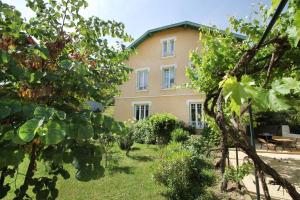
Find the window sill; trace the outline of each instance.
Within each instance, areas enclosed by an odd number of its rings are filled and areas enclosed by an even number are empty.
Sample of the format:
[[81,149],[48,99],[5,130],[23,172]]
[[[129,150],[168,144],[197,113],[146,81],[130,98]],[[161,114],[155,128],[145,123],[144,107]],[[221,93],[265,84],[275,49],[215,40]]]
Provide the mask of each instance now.
[[166,59],[175,57],[175,53],[174,55],[166,56],[161,56],[162,59]]
[[149,92],[149,90],[147,89],[145,90],[136,90],[136,92]]
[[161,90],[175,90],[175,87],[170,87],[172,88],[161,88]]

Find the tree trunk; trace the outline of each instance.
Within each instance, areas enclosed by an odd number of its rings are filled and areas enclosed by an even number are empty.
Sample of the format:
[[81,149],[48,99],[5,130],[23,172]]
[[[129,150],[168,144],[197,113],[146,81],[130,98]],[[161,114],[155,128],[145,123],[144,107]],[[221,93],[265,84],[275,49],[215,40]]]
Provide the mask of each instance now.
[[268,188],[265,178],[265,176],[264,172],[260,171],[258,171],[258,174],[260,178],[262,183],[262,187],[264,192],[265,200],[271,200],[271,199]]
[[253,148],[240,144],[239,147],[247,154],[249,158],[253,160],[254,164],[258,167],[258,169],[271,176],[277,184],[281,185],[283,188],[287,190],[289,194],[294,200],[298,200],[300,199],[300,195],[297,191],[295,187],[286,179],[282,177],[279,173],[270,166],[265,163],[261,159],[253,149]]
[[252,146],[247,145],[247,142],[243,141],[239,135],[234,133],[241,131],[242,130],[237,130],[233,127],[227,125],[229,124],[225,124],[224,115],[223,111],[222,110],[222,95],[220,94],[218,98],[217,105],[217,110],[218,112],[216,118],[215,116],[215,120],[222,133],[222,135],[225,134],[229,134],[234,140],[236,145],[242,149],[254,163],[257,166],[258,170],[262,171],[267,174],[271,176],[274,180],[277,183],[287,190],[289,194],[294,200],[298,200],[300,199],[300,195],[297,191],[295,187],[286,179],[279,175],[279,173],[270,166],[265,163],[257,154],[255,150],[254,150]]
[[28,166],[24,181],[22,186],[21,186],[17,195],[14,199],[15,200],[22,200],[26,195],[27,190],[30,183],[30,181],[34,175],[34,173],[36,166],[36,155],[37,145],[34,140],[32,144],[32,146],[30,160],[30,162]]
[[[222,131],[221,152],[222,152],[221,158],[219,162],[220,170],[222,175],[221,190],[221,191],[225,191],[227,188],[228,182],[225,178],[225,171],[226,163],[226,159],[229,155],[227,142],[228,136],[227,132],[226,131],[224,132]],[[217,111],[218,113],[216,117],[217,123],[220,126],[224,126],[224,116],[222,108],[222,95],[220,95],[217,101]],[[218,163],[217,164],[218,166]]]

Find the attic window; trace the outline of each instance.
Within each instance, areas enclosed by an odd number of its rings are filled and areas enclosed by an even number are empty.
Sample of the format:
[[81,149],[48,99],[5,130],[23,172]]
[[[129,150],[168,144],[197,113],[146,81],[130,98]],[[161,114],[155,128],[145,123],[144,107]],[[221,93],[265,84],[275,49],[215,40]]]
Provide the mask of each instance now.
[[174,56],[175,54],[175,43],[176,39],[174,36],[173,38],[169,38],[161,40],[162,48],[162,57],[167,57]]

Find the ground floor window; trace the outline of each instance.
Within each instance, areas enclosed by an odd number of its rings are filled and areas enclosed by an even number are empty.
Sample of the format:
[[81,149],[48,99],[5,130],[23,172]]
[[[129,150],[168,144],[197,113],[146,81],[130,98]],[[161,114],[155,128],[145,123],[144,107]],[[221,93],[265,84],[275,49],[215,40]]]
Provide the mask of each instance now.
[[141,120],[149,116],[149,104],[135,104],[134,107],[134,116],[136,120]]
[[198,129],[203,128],[202,111],[202,105],[201,103],[191,102],[189,105],[190,122],[190,125]]

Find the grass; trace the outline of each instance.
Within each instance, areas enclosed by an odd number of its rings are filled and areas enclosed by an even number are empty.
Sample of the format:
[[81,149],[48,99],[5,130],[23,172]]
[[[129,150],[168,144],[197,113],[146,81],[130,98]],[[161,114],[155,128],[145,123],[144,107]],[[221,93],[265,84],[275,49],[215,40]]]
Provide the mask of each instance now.
[[[159,154],[159,149],[154,145],[147,145],[135,144],[132,152],[130,152],[128,158],[125,153],[117,148],[114,149],[114,155],[118,157],[119,162],[118,165],[112,164],[105,170],[105,176],[97,180],[86,182],[81,182],[75,179],[76,170],[71,166],[67,166],[68,171],[70,172],[71,176],[67,181],[60,177],[57,183],[57,187],[59,191],[58,199],[65,200],[82,200],[86,199],[93,200],[97,200],[101,199],[108,200],[130,200],[141,199],[146,200],[150,199],[161,200],[166,199],[164,196],[165,188],[155,183],[152,177],[153,170],[158,160]],[[12,187],[12,191],[7,197],[7,199],[12,199],[14,187]],[[16,186],[20,186],[22,180],[19,180]],[[25,164],[22,171],[20,170],[21,173],[25,173]],[[42,169],[39,173],[43,173]]]

